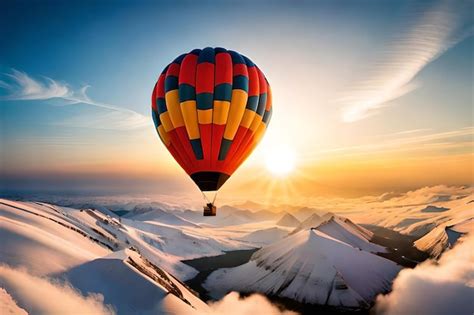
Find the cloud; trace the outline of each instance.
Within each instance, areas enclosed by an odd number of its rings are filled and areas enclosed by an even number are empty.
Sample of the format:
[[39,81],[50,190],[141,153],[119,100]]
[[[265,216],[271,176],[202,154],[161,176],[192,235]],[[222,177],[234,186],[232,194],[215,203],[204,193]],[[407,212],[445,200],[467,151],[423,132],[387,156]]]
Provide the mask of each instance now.
[[7,100],[44,100],[54,98],[62,98],[67,97],[72,93],[69,87],[65,84],[51,79],[52,78],[44,77],[42,81],[34,79],[29,76],[24,72],[12,69],[12,73],[8,73],[4,74],[11,79],[11,83],[4,81],[0,81],[0,86],[7,90],[10,94],[2,97]]
[[231,292],[220,300],[209,304],[211,310],[211,314],[242,315],[267,314],[265,315],[296,315],[297,313],[291,311],[281,310],[270,302],[269,300],[262,295],[258,294],[253,294],[247,297],[240,298],[239,292]]
[[363,145],[349,146],[320,151],[320,154],[337,152],[346,155],[365,155],[369,152],[380,152],[417,151],[423,150],[427,151],[431,150],[466,149],[470,152],[472,147],[472,141],[468,139],[464,141],[463,138],[474,136],[474,127],[466,127],[458,129],[440,132],[434,132],[421,134],[428,129],[418,130],[410,130],[382,136],[387,139],[380,139],[375,143]]
[[406,269],[400,272],[393,285],[393,291],[386,295],[378,295],[375,306],[376,314],[390,315],[407,314],[428,314],[432,315],[459,314],[474,314],[474,251],[474,236],[468,236],[463,239],[452,249],[446,252],[437,263],[433,261],[428,261],[419,265],[414,269]]
[[408,29],[395,39],[382,54],[382,59],[372,67],[366,79],[357,83],[338,101],[342,106],[342,121],[349,122],[360,120],[375,114],[388,102],[398,98],[414,90],[421,85],[417,82],[413,82],[414,77],[428,64],[434,60],[455,44],[472,34],[472,24],[466,29],[466,22],[470,22],[470,13],[471,7],[469,1],[453,1],[445,0],[427,9],[425,5],[418,4],[405,19]]
[[22,270],[11,268],[5,265],[0,265],[0,285],[16,302],[17,306],[25,310],[31,314],[70,314],[72,310],[78,314],[94,314],[98,315],[105,314],[115,314],[110,306],[103,304],[103,295],[95,294],[84,297],[69,284],[57,282],[51,279],[34,276]]
[[0,86],[8,93],[0,98],[6,100],[44,100],[57,99],[61,100],[63,105],[85,104],[103,109],[105,113],[97,113],[92,117],[87,114],[72,117],[56,123],[56,125],[100,129],[125,130],[142,128],[151,125],[151,119],[141,114],[129,109],[93,100],[87,95],[87,91],[90,86],[86,85],[77,90],[72,89],[68,84],[57,81],[47,77],[42,77],[42,80],[33,78],[24,72],[12,69],[12,72],[4,74],[10,81],[0,81]]
[[[224,314],[229,315],[254,315],[258,314],[273,315],[297,315],[297,313],[286,310],[281,310],[270,302],[267,298],[259,294],[253,294],[247,297],[240,297],[239,293],[235,292],[231,292],[218,301],[208,303],[209,308],[205,309],[197,310],[191,314],[201,315],[220,315]],[[162,305],[164,308],[165,314],[180,315],[186,315],[190,314],[189,310],[186,308],[181,309],[177,308],[175,304],[166,303]]]
[[0,289],[0,314],[21,315],[27,315],[28,313],[23,309],[18,306],[14,300],[8,293],[5,289],[1,288]]
[[376,201],[381,201],[385,203],[381,204],[377,207],[382,208],[386,207],[399,207],[423,205],[461,198],[474,193],[474,187],[468,186],[457,186],[437,185],[435,186],[430,186],[424,187],[401,194],[397,195],[395,194],[388,198],[384,198],[385,194],[378,197]]

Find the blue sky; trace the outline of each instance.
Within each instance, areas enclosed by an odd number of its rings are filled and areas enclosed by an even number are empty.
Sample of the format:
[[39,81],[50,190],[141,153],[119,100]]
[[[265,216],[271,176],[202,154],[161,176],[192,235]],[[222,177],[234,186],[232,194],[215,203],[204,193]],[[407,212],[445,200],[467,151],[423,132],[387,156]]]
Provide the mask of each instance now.
[[[181,53],[208,46],[221,46],[244,53],[263,69],[275,92],[273,121],[262,148],[240,174],[258,167],[266,147],[281,143],[291,145],[303,164],[314,164],[323,159],[337,159],[360,148],[371,153],[413,144],[403,150],[413,155],[421,143],[436,147],[424,155],[442,157],[472,152],[472,125],[473,40],[471,1],[268,1],[178,1],[170,2],[148,1],[9,1],[0,15],[0,34],[3,45],[0,54],[0,94],[2,162],[5,178],[13,178],[18,189],[44,186],[40,183],[46,178],[63,178],[59,186],[77,187],[78,178],[100,178],[108,183],[118,176],[125,182],[135,180],[146,186],[183,182],[187,190],[191,185],[175,175],[181,174],[157,139],[150,118],[150,94],[157,76],[168,63]],[[138,164],[153,167],[153,178],[148,177]],[[3,184],[12,186],[13,180]]]

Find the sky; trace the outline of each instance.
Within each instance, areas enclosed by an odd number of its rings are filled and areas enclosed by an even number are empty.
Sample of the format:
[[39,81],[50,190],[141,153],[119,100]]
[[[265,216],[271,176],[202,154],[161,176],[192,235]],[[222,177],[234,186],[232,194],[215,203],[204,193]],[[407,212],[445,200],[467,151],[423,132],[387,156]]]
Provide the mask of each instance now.
[[[286,202],[309,196],[335,195],[348,196],[374,195],[435,185],[470,185],[474,177],[473,142],[473,47],[473,1],[336,1],[42,1],[3,1],[0,16],[0,173],[0,192],[62,192],[92,194],[166,194],[201,197],[199,191],[166,150],[154,130],[150,110],[151,91],[161,70],[177,56],[194,48],[225,47],[249,56],[263,71],[272,87],[274,112],[267,133],[258,148],[221,189],[220,198],[267,202],[271,200]],[[269,171],[269,157],[280,155],[289,151],[294,165],[284,177]]]

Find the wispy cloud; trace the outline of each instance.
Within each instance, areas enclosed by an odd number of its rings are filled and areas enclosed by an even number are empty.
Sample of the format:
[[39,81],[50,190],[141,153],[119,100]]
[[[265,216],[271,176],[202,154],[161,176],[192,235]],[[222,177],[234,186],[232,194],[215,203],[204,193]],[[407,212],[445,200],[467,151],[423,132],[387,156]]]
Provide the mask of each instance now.
[[366,79],[356,83],[338,102],[342,107],[342,119],[346,122],[351,122],[363,119],[377,113],[388,102],[398,98],[418,88],[421,84],[413,81],[414,77],[428,64],[444,53],[448,49],[466,37],[472,35],[472,18],[470,2],[445,0],[429,8],[423,4],[419,4],[406,16],[405,20],[408,26],[406,31],[396,37],[382,54],[380,62],[374,64]]
[[[427,130],[412,130],[381,136],[386,139],[379,140],[375,143],[363,145],[349,146],[321,151],[323,153],[339,153],[343,155],[365,155],[369,153],[403,151],[436,150],[440,150],[460,148],[464,148],[473,149],[472,137],[474,137],[474,127],[466,127],[460,129],[441,132],[436,132],[414,135],[413,134]],[[471,137],[471,139],[464,139],[467,137]],[[399,137],[393,137],[397,135]]]
[[90,86],[86,85],[76,90],[66,83],[54,80],[48,77],[34,78],[26,73],[18,70],[12,69],[11,73],[5,73],[4,76],[9,80],[0,80],[0,86],[8,93],[0,98],[4,100],[43,100],[58,99],[63,101],[63,105],[83,104],[105,109],[104,113],[96,114],[92,117],[86,114],[69,118],[57,123],[57,125],[102,129],[115,129],[122,130],[135,129],[151,125],[150,118],[129,109],[93,100],[87,95],[87,91]]
[[10,79],[10,82],[4,81],[0,81],[0,86],[7,90],[8,94],[2,97],[7,100],[43,100],[55,98],[62,98],[70,96],[72,92],[66,84],[59,82],[47,77],[42,77],[42,81],[34,79],[24,72],[12,69],[11,73],[4,73],[5,76]]

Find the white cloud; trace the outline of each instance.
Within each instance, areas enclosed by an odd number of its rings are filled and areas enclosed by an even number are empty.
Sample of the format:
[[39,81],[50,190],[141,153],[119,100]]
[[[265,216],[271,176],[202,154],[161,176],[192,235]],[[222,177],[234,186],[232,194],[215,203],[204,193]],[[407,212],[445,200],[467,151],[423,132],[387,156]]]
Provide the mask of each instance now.
[[[384,194],[378,197],[374,202],[381,201],[384,203],[377,206],[378,208],[394,207],[400,207],[422,205],[426,205],[437,202],[444,199],[451,200],[461,198],[474,193],[474,187],[468,186],[457,186],[438,185],[434,186],[429,186],[410,191],[400,194],[392,193],[388,193],[388,195]],[[388,197],[392,194],[391,198]]]
[[400,272],[393,285],[393,290],[390,294],[378,296],[375,308],[377,314],[389,315],[410,314],[442,315],[451,314],[474,314],[474,236],[468,236],[463,239],[452,249],[446,252],[438,262],[428,261],[419,265],[414,269],[406,269]]
[[11,81],[10,83],[5,81],[0,81],[0,86],[7,90],[10,93],[2,98],[10,100],[44,100],[54,98],[62,98],[67,97],[73,93],[66,84],[59,82],[44,76],[42,81],[34,79],[24,72],[13,69],[11,73],[6,73],[5,76],[9,77]]
[[107,112],[96,114],[92,117],[88,114],[84,114],[67,119],[57,123],[57,125],[101,129],[126,130],[139,128],[151,125],[151,118],[147,117],[132,110],[117,106],[92,100],[87,94],[87,90],[90,86],[86,85],[77,90],[73,90],[69,85],[52,79],[48,77],[43,77],[42,80],[33,78],[24,72],[12,69],[12,72],[4,74],[10,81],[0,81],[0,85],[8,94],[0,98],[6,100],[41,100],[58,99],[63,101],[63,105],[85,104],[103,109]]
[[70,285],[66,283],[61,283],[51,279],[34,276],[23,270],[15,269],[9,267],[5,265],[0,265],[0,287],[4,288],[15,301],[18,306],[24,309],[31,314],[70,314],[72,311],[78,314],[94,314],[98,315],[105,314],[115,314],[111,307],[103,304],[103,296],[98,294],[91,295],[84,297]]
[[[281,310],[270,302],[267,298],[260,294],[253,294],[247,297],[240,297],[239,293],[235,292],[231,292],[218,301],[208,303],[209,307],[208,309],[197,310],[191,314],[201,315],[254,315],[258,314],[273,315],[298,315],[295,312],[286,310]],[[186,315],[190,314],[189,310],[186,308],[176,308],[176,304],[165,304],[163,305],[165,314],[180,315]]]
[[346,122],[357,121],[375,114],[388,102],[398,98],[418,88],[420,84],[413,81],[414,77],[428,64],[434,60],[459,41],[472,34],[472,28],[471,24],[466,30],[465,23],[471,21],[470,11],[471,7],[469,2],[445,0],[428,9],[419,3],[405,19],[409,29],[396,38],[382,54],[382,59],[373,66],[365,80],[357,83],[338,101],[342,106],[342,119]]
[[247,297],[240,298],[239,293],[235,292],[231,292],[219,301],[211,303],[209,305],[211,309],[211,314],[242,315],[253,315],[257,314],[276,315],[296,315],[297,313],[290,311],[283,311],[274,305],[266,298],[262,295],[258,294],[253,294]]
[[375,143],[366,144],[362,145],[348,146],[325,150],[321,150],[318,154],[324,154],[337,152],[341,155],[365,155],[369,153],[409,151],[429,151],[438,150],[461,149],[471,150],[473,142],[466,138],[474,136],[474,127],[465,127],[463,128],[440,132],[425,133],[429,130],[412,130],[404,131],[392,134],[378,136],[380,139]]
[[15,300],[8,294],[5,289],[1,288],[0,289],[0,314],[21,315],[28,315],[28,313],[17,305]]

